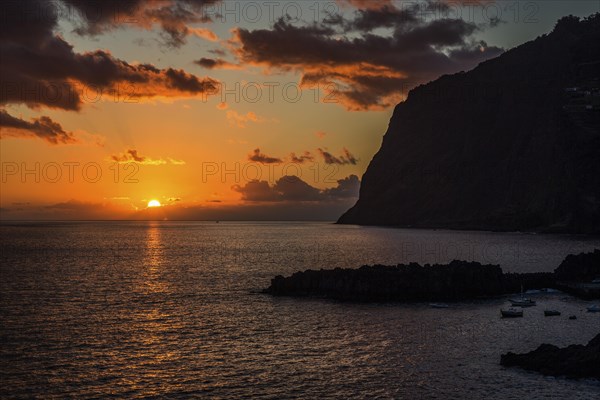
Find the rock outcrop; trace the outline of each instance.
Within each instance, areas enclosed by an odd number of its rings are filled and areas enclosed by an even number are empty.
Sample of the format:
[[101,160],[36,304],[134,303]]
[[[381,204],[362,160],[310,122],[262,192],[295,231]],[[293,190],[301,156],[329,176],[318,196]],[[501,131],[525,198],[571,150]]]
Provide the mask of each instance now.
[[447,265],[420,265],[415,263],[393,266],[364,266],[358,269],[309,270],[295,273],[289,277],[278,276],[271,280],[271,286],[263,291],[276,296],[317,296],[342,300],[365,301],[451,301],[501,295],[520,291],[522,284],[524,289],[538,289],[552,286],[554,281],[552,273],[516,274],[504,274],[498,265],[483,265],[476,262],[454,261]]
[[525,354],[517,354],[510,352],[501,356],[501,365],[508,367],[518,366],[525,369],[539,372],[545,375],[558,376],[565,376],[569,378],[593,378],[600,379],[600,333],[586,345],[573,345],[563,348],[548,344],[543,344],[533,351]]
[[297,272],[289,277],[277,276],[271,280],[270,286],[262,292],[277,296],[313,296],[356,301],[451,301],[503,295],[531,289],[556,288],[584,298],[600,298],[600,292],[597,284],[586,283],[590,277],[594,277],[600,266],[600,249],[590,253],[582,253],[578,255],[568,255],[554,273],[504,273],[499,265],[483,265],[477,262],[453,261],[446,265],[428,265],[422,266],[416,263],[393,266],[363,266],[358,269],[307,270],[303,272]]
[[596,249],[594,252],[567,256],[556,270],[554,274],[557,282],[557,288],[566,292],[582,298],[591,299],[596,299],[600,298],[600,283],[592,283],[593,281],[600,280],[600,250]]
[[556,279],[561,281],[570,282],[590,282],[595,279],[600,279],[600,250],[596,248],[593,252],[587,253],[581,253],[577,255],[569,255],[564,259],[560,265],[555,271]]
[[560,19],[553,31],[481,64],[472,71],[445,76],[411,91],[405,101],[396,106],[380,149],[371,162],[363,178],[358,202],[339,219],[338,223],[430,228],[591,233],[600,233],[600,67],[600,13],[583,20],[573,17]]

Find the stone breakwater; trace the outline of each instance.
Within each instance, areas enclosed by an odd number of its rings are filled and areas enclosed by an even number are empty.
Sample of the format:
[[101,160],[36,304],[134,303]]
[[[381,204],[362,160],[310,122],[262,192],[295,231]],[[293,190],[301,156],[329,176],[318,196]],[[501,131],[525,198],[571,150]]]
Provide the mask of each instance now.
[[446,265],[421,265],[413,263],[407,265],[387,266],[378,265],[366,266],[356,269],[310,270],[295,273],[289,277],[277,276],[271,280],[271,285],[263,292],[276,296],[315,296],[341,300],[364,301],[452,301],[497,296],[521,291],[521,285],[524,290],[553,287],[555,281],[552,273],[505,274],[498,265],[483,265],[477,262],[454,261]]
[[313,296],[356,301],[451,301],[498,296],[532,289],[555,288],[583,298],[600,298],[600,285],[589,282],[600,277],[600,249],[593,252],[567,256],[554,273],[504,273],[498,265],[483,265],[477,262],[453,261],[449,264],[421,265],[415,263],[392,266],[363,266],[357,269],[308,270],[295,273],[289,277],[277,276],[271,280],[271,285],[262,292],[277,296]]

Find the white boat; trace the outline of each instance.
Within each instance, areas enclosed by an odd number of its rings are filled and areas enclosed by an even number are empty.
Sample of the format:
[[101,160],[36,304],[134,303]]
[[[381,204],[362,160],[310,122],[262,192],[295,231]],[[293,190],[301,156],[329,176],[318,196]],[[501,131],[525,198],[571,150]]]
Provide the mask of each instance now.
[[600,312],[600,306],[598,305],[593,305],[589,307],[587,307],[587,311],[590,312]]
[[559,290],[551,288],[546,288],[542,289],[542,292],[549,293],[558,293],[559,291]]
[[428,305],[432,308],[440,309],[444,309],[449,308],[449,306],[448,304],[438,303],[431,303]]
[[513,307],[527,307],[536,306],[536,301],[533,300],[529,298],[521,298],[519,299],[511,299],[509,300]]
[[524,293],[527,294],[539,294],[544,290],[542,289],[540,290],[534,289],[530,290],[528,290]]
[[533,300],[529,298],[524,297],[523,294],[523,287],[521,284],[521,295],[519,299],[509,299],[509,300],[513,307],[528,307],[535,306],[536,302]]
[[501,310],[501,314],[503,318],[510,318],[523,317],[523,311],[512,308],[511,308],[507,310]]

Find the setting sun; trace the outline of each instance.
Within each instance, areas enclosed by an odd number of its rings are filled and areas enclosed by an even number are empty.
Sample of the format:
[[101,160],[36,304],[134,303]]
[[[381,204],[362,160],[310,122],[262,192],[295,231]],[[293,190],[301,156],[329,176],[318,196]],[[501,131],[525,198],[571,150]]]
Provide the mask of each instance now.
[[161,203],[157,200],[154,199],[149,201],[147,207],[150,208],[161,207]]

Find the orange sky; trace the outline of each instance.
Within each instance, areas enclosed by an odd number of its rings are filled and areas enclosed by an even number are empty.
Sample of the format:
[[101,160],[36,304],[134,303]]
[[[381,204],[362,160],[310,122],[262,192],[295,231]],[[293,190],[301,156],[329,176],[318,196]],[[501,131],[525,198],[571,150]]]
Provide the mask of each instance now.
[[[521,32],[517,39],[507,34],[507,27],[484,19],[468,20],[463,16],[447,24],[442,16],[407,14],[398,1],[380,9],[349,1],[321,2],[318,11],[304,3],[282,2],[271,19],[264,7],[259,18],[242,2],[163,0],[138,7],[96,10],[96,18],[87,20],[75,1],[47,2],[57,8],[54,13],[42,13],[27,1],[3,6],[1,128],[0,153],[2,164],[0,219],[64,219],[161,218],[191,219],[300,218],[333,219],[356,201],[359,179],[379,146],[395,104],[404,98],[409,88],[444,73],[464,69],[544,30],[563,9],[564,4],[539,10],[537,26],[513,23],[512,30]],[[444,49],[432,50],[440,40],[429,33],[447,27],[449,32],[464,30]],[[392,31],[408,18],[413,24],[406,43],[392,37]],[[65,85],[76,91],[76,99],[70,103],[66,92],[56,94],[43,85]],[[580,2],[571,8],[583,15],[595,10],[592,5]],[[161,210],[146,210],[146,204],[153,198],[164,204]],[[359,55],[376,47],[371,42],[395,50]],[[326,24],[326,18],[338,14],[345,25]],[[303,15],[299,20],[280,19],[284,11]],[[471,59],[453,58],[452,52],[460,47]],[[184,18],[172,17],[183,6],[190,13]],[[287,174],[301,178],[290,183],[279,180]],[[255,181],[267,181],[262,187],[247,185]],[[393,17],[389,23],[380,23],[382,15]],[[415,42],[422,48],[415,54]]]

